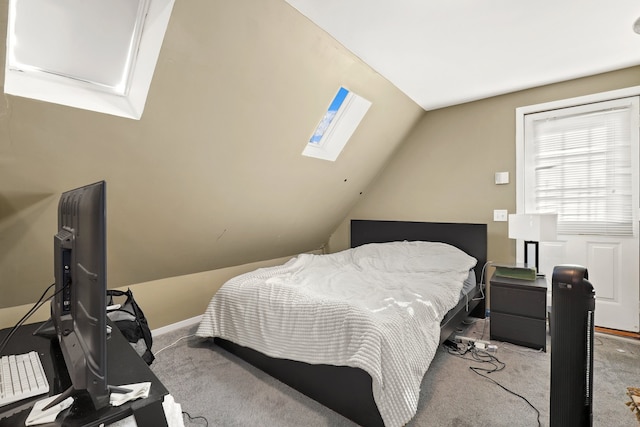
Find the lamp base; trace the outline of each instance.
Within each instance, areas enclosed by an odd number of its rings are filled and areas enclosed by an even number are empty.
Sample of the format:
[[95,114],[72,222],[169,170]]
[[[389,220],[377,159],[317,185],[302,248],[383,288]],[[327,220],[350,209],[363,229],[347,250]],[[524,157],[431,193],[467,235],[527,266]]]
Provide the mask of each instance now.
[[[538,262],[539,256],[539,245],[537,241],[524,241],[524,261],[526,266],[535,269],[536,273],[539,271],[539,266]],[[533,260],[531,259],[533,256]]]

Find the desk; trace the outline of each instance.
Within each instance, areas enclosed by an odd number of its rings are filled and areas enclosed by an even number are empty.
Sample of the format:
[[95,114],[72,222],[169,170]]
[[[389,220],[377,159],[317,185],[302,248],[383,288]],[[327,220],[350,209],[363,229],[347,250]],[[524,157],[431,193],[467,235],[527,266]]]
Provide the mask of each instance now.
[[[129,402],[117,407],[109,406],[98,411],[78,400],[69,408],[59,414],[55,422],[45,426],[86,427],[96,427],[109,424],[134,414],[138,427],[167,427],[162,404],[163,398],[169,392],[115,326],[107,341],[107,376],[109,385],[120,385],[143,382],[152,382],[148,398]],[[39,353],[50,387],[49,395],[58,394],[67,389],[71,384],[60,347],[57,340],[32,335],[40,324],[31,324],[22,326],[10,341],[3,354],[19,354],[34,350]],[[43,395],[0,407],[0,427],[12,427],[23,426],[33,404],[47,396]],[[0,341],[10,330],[4,328],[0,333]]]

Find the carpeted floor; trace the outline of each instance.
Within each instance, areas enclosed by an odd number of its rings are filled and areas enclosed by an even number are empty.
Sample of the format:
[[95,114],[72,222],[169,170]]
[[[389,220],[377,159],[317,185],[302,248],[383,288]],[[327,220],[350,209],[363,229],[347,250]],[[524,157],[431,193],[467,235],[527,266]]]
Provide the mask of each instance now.
[[[337,426],[356,426],[352,422],[220,349],[211,341],[189,336],[195,332],[196,326],[191,326],[154,338],[155,360],[151,367],[185,411],[192,415],[206,417],[209,426]],[[441,346],[422,382],[421,395],[417,414],[407,426],[459,426],[538,426],[537,409],[541,426],[549,426],[550,352],[545,353],[506,343],[492,342],[498,346],[495,356],[505,365],[504,369],[486,375],[504,387],[528,400],[532,407],[525,400],[506,391],[491,381],[476,374],[469,367],[476,366],[491,369],[493,366],[451,355]],[[629,386],[640,387],[640,341],[619,338],[596,333],[594,355],[594,426],[635,426],[637,421],[624,402],[629,400],[625,390]],[[464,335],[489,340],[489,320],[480,320],[459,331]],[[185,418],[185,426],[205,425],[203,420],[190,421]]]

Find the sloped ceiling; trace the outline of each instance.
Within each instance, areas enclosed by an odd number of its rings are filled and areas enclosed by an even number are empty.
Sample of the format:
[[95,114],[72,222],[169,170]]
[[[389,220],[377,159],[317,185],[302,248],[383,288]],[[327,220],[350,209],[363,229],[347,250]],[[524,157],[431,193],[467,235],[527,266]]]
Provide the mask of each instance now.
[[[4,94],[0,107],[0,248],[0,308],[34,301],[53,279],[53,235],[57,232],[56,213],[60,192],[103,179],[107,181],[108,284],[115,287],[291,255],[321,247],[424,112],[419,106],[283,0],[177,0],[174,6],[142,118],[138,121]],[[372,106],[337,161],[331,162],[300,155],[340,84],[372,102]],[[8,0],[0,0],[0,33],[6,34]],[[5,58],[5,44],[0,42],[0,57]]]
[[548,84],[596,74],[640,64],[640,35],[633,31],[634,22],[640,17],[640,3],[636,0],[551,0],[529,1],[498,0],[494,1],[462,0],[451,1],[411,0],[407,1],[379,0],[373,2],[366,0],[286,0],[292,5],[398,87],[426,110],[438,108]]

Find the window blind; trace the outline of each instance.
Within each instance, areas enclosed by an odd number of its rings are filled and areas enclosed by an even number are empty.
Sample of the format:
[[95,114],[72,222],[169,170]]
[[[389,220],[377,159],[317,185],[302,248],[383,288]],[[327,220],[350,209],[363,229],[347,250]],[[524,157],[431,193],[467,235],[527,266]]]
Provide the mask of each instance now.
[[525,119],[529,138],[525,143],[528,157],[525,161],[530,172],[526,174],[531,179],[528,189],[534,193],[529,196],[537,212],[554,212],[558,214],[558,234],[633,235],[633,191],[634,163],[632,159],[632,133],[633,114],[638,114],[637,99],[632,99],[611,107],[611,102],[534,114]]

